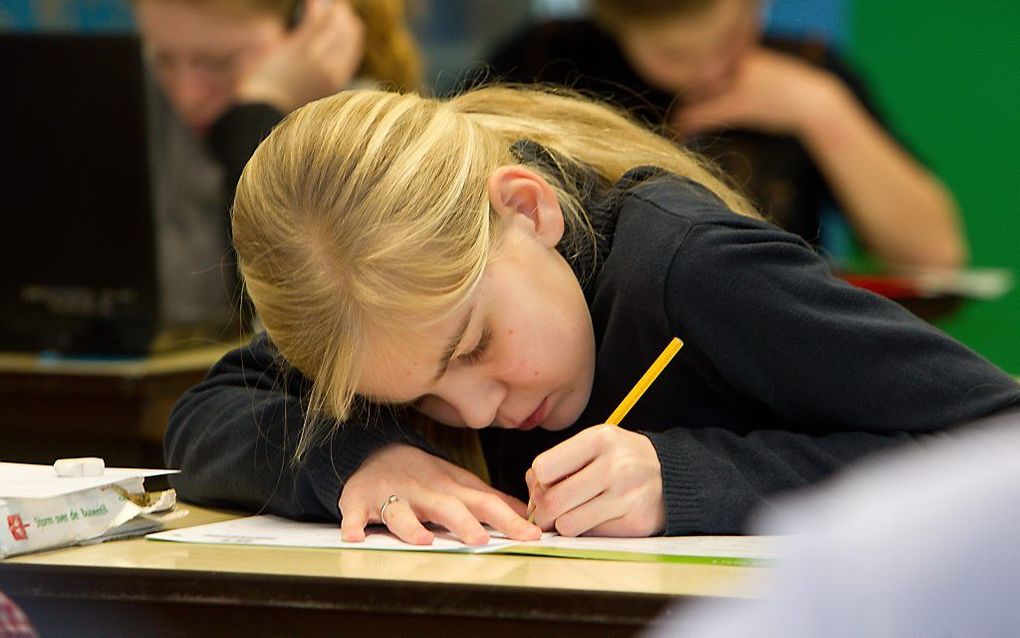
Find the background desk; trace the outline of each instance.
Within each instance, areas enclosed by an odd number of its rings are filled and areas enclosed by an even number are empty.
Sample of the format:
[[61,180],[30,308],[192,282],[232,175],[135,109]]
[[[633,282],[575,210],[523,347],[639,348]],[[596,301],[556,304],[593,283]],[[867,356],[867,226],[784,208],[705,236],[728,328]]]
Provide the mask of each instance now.
[[103,456],[109,465],[162,467],[161,440],[172,406],[183,392],[203,378],[208,370],[232,345],[223,344],[159,354],[145,359],[105,361],[59,359],[50,361],[30,354],[0,353],[0,454],[4,461],[52,463],[55,458],[73,456]]
[[[24,608],[43,635],[218,636],[307,635],[368,636],[526,636],[530,638],[578,635],[588,638],[636,634],[672,603],[704,596],[751,596],[761,568],[597,561],[506,555],[468,555],[196,545],[137,539],[28,555],[0,561],[0,588]],[[231,515],[189,506],[192,513],[180,526],[223,520]]]

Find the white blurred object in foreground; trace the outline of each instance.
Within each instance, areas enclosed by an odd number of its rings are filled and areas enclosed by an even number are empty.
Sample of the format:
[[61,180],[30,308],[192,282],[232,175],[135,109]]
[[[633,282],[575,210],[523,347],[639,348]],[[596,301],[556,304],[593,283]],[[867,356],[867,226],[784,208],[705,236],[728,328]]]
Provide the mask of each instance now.
[[1020,629],[1020,412],[1014,411],[965,428],[919,449],[885,455],[863,464],[808,495],[791,498],[760,520],[756,533],[800,535],[764,586],[762,601],[729,600],[682,608],[651,632],[652,636],[743,637],[815,637],[1012,636]]

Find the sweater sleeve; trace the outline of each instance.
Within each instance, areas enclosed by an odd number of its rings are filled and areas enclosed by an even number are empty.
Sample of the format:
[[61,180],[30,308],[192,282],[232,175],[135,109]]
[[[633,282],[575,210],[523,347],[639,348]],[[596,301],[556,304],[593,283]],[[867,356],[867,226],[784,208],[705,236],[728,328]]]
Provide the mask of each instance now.
[[708,223],[694,225],[674,259],[667,278],[666,307],[676,333],[694,346],[691,356],[700,357],[715,378],[709,385],[725,387],[744,422],[728,427],[687,425],[649,434],[660,457],[667,510],[667,534],[740,532],[748,514],[775,493],[813,483],[863,455],[1020,404],[1020,385],[975,353],[893,303],[831,277],[827,264],[793,235],[744,220],[730,224]]
[[370,421],[345,423],[311,450],[303,463],[295,464],[291,459],[305,418],[302,401],[308,382],[295,371],[284,372],[278,365],[278,355],[264,335],[245,347],[228,353],[213,367],[206,379],[183,395],[172,412],[163,444],[168,466],[182,469],[172,480],[183,499],[205,505],[234,507],[301,519],[339,520],[338,500],[343,484],[372,452],[392,443],[407,443],[434,453],[416,433],[401,426],[400,414],[373,406]]

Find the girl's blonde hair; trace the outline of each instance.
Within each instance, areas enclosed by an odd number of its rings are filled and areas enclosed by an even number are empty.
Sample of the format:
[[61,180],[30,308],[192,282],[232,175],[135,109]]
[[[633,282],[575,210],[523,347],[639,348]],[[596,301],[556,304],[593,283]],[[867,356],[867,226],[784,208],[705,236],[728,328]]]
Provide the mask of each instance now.
[[[335,0],[348,2],[364,24],[364,55],[357,76],[381,82],[399,90],[418,90],[421,85],[421,57],[416,43],[407,24],[406,5],[405,0]],[[269,14],[289,23],[300,2],[309,2],[318,0],[172,0],[211,10],[240,14]],[[163,0],[132,0],[134,4],[149,1],[167,1]]]
[[487,179],[497,166],[523,163],[511,150],[517,141],[530,140],[546,148],[560,166],[530,165],[556,189],[570,235],[586,236],[591,230],[577,184],[562,176],[578,169],[592,170],[608,182],[617,182],[628,169],[643,165],[656,166],[703,183],[735,211],[754,216],[751,206],[698,159],[621,114],[601,104],[556,92],[494,86],[477,89],[448,100],[378,91],[347,91],[306,105],[289,115],[258,148],[239,180],[233,208],[233,237],[246,287],[269,334],[284,359],[313,381],[306,422],[297,449],[297,459],[306,452],[329,416],[341,422],[351,415],[357,384],[366,356],[366,335],[406,339],[421,338],[432,327],[462,307],[497,247],[503,227],[489,206]]

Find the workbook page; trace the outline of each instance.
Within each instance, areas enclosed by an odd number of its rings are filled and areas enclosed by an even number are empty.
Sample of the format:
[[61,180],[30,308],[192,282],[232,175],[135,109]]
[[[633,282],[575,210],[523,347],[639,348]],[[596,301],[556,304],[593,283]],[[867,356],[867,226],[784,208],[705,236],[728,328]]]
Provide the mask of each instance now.
[[162,532],[146,536],[150,540],[198,543],[255,545],[309,548],[456,552],[469,553],[491,552],[517,543],[503,538],[490,538],[489,544],[478,546],[469,546],[457,540],[449,531],[434,529],[435,539],[431,545],[414,545],[402,542],[382,526],[369,526],[366,530],[366,539],[362,542],[346,542],[341,540],[339,526],[335,523],[323,523],[301,522],[268,515],[263,515]]

